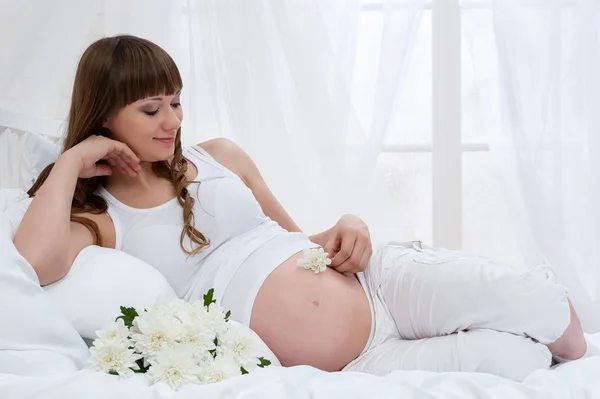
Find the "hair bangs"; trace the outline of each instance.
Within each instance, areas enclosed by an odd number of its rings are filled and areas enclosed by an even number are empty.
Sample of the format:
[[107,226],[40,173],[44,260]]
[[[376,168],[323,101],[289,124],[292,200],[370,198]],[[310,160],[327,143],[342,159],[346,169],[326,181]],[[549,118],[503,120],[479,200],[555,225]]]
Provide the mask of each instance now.
[[134,40],[121,40],[116,46],[111,70],[112,86],[119,89],[114,91],[116,97],[114,103],[117,109],[144,98],[163,95],[173,95],[180,91],[183,85],[180,73],[174,61],[167,52],[155,44],[139,37]]

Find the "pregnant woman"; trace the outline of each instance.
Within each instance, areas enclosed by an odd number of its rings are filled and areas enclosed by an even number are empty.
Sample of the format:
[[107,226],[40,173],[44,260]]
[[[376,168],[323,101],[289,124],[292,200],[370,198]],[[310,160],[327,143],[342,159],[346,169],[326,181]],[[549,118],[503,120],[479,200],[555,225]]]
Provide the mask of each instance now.
[[[571,360],[585,355],[586,346],[581,327],[564,288],[555,282],[551,271],[541,268],[523,273],[460,252],[432,249],[418,242],[385,244],[373,254],[367,226],[357,216],[345,215],[329,230],[310,236],[302,232],[271,193],[251,159],[234,143],[220,138],[183,148],[181,144],[182,107],[179,99],[183,84],[175,63],[165,51],[149,41],[131,36],[115,36],[96,41],[83,53],[76,72],[64,149],[57,161],[44,170],[29,192],[33,199],[14,237],[15,246],[34,268],[43,286],[65,277],[80,249],[93,244],[118,249],[140,258],[163,273],[180,297],[194,301],[213,286],[221,305],[232,311],[232,318],[253,328],[285,366],[305,364],[329,371],[350,370],[384,374],[392,370],[471,371],[490,372],[517,379],[538,368],[549,367],[552,355]],[[324,248],[332,260],[319,274],[297,265],[301,264],[323,266],[326,259],[316,248]],[[504,367],[502,358],[511,358],[511,364]]]

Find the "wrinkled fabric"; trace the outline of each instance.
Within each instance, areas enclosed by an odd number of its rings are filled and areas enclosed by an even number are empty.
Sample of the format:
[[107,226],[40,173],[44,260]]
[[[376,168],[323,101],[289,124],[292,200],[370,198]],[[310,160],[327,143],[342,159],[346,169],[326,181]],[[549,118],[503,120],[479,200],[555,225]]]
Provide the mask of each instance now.
[[560,337],[569,324],[570,314],[566,289],[557,282],[550,268],[542,266],[525,272],[462,252],[428,247],[419,242],[401,243],[392,242],[381,247],[360,279],[370,299],[374,323],[369,343],[361,355],[347,366],[344,371],[360,371],[383,375],[395,370],[456,371],[486,372],[521,381],[533,371],[549,367],[553,358],[545,345]]

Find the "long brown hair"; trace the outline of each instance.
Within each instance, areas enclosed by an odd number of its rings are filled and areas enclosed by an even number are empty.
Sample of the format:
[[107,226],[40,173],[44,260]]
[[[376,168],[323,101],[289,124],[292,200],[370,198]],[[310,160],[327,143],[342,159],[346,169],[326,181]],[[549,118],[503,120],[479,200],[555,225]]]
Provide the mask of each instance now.
[[[140,99],[160,95],[173,95],[183,87],[181,76],[173,59],[159,46],[145,39],[127,35],[120,35],[101,39],[93,43],[85,50],[78,65],[74,82],[63,153],[93,135],[107,136],[108,132],[102,125],[106,118],[123,107]],[[207,238],[194,227],[193,200],[187,189],[188,181],[185,175],[189,164],[182,154],[181,141],[181,128],[176,135],[174,156],[170,164],[166,161],[152,163],[152,170],[157,176],[171,181],[175,187],[178,200],[183,209],[184,226],[180,239],[180,245],[186,254],[193,255],[198,253],[209,244]],[[78,214],[85,213],[102,214],[107,211],[108,206],[105,200],[95,192],[102,181],[101,176],[87,179],[78,179],[71,206],[71,220],[82,224],[92,233],[95,245],[102,245],[98,226],[95,222]],[[45,168],[28,192],[29,196],[34,196],[50,174],[54,163]],[[193,245],[189,249],[183,244],[186,234]]]

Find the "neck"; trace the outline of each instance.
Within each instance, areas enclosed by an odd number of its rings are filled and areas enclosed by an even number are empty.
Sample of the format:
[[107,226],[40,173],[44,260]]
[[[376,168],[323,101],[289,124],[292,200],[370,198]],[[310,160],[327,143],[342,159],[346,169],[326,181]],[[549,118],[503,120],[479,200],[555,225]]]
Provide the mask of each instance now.
[[105,188],[110,191],[112,189],[123,187],[128,187],[128,189],[141,190],[153,188],[160,179],[152,170],[152,163],[148,162],[140,162],[141,169],[135,177],[129,175],[116,172],[109,176],[105,177],[104,184]]

